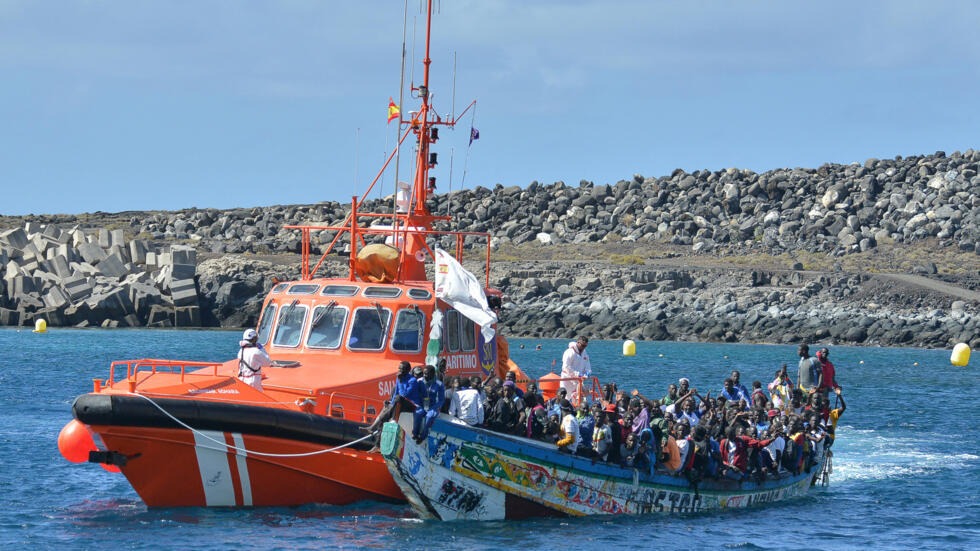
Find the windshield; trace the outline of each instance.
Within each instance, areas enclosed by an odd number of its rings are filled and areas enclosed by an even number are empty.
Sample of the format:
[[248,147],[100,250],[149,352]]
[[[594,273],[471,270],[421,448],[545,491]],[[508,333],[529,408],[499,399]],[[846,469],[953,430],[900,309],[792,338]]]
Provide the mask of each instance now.
[[349,349],[362,350],[378,350],[382,348],[385,340],[384,335],[391,314],[389,310],[373,308],[363,308],[355,311],[348,344]]
[[295,347],[299,345],[302,335],[303,326],[306,318],[307,311],[307,307],[294,303],[283,307],[280,311],[273,340],[273,344],[277,346],[291,347]]
[[348,313],[346,308],[329,305],[316,307],[313,312],[312,323],[307,343],[310,348],[321,348],[334,349],[339,348]]

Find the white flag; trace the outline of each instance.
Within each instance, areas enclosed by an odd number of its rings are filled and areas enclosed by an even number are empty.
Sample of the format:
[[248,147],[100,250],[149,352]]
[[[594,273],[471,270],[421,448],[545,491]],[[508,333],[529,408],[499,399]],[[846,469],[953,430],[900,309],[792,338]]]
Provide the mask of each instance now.
[[497,321],[497,317],[488,305],[482,286],[474,275],[468,271],[451,255],[440,248],[436,248],[435,290],[436,296],[449,304],[464,316],[480,326],[484,341],[488,342],[494,337],[495,333],[493,326]]

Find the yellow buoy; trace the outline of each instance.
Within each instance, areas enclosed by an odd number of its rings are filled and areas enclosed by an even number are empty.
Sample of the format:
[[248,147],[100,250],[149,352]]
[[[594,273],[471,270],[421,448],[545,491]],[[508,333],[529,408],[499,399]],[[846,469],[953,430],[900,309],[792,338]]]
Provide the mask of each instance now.
[[45,333],[47,329],[47,323],[45,319],[37,319],[35,323],[35,328],[32,332],[39,333]]
[[950,360],[952,365],[961,367],[967,365],[969,361],[971,352],[969,345],[965,343],[960,343],[955,345],[952,352]]
[[623,344],[623,356],[634,356],[636,353],[636,343],[632,340],[626,340]]

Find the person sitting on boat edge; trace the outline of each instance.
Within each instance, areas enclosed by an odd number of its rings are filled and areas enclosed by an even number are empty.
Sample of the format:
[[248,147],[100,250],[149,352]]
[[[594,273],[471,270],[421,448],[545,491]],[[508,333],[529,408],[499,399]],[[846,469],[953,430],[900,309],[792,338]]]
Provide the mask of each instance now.
[[573,379],[581,377],[590,377],[592,373],[590,359],[586,350],[589,340],[586,336],[579,336],[575,342],[570,342],[562,357],[562,363],[561,378],[565,379],[560,382],[561,387],[565,389],[570,396],[575,397],[578,389],[580,385]]
[[449,414],[461,420],[471,426],[479,425],[483,423],[485,418],[485,414],[478,390],[470,388],[470,382],[469,378],[464,376],[459,378],[458,384],[459,386],[458,390],[453,394],[449,408]]
[[361,429],[367,432],[373,432],[381,425],[385,422],[391,419],[394,409],[398,397],[408,397],[408,394],[415,383],[415,379],[412,375],[411,370],[411,364],[404,360],[399,363],[395,380],[395,384],[392,389],[389,399],[385,402],[385,406],[372,423],[368,426]]
[[421,443],[426,438],[431,427],[439,413],[445,399],[445,389],[443,383],[436,378],[436,367],[431,365],[426,365],[423,369],[423,379],[416,380],[416,388],[421,391],[422,401],[414,413],[413,437],[417,443]]
[[263,390],[262,380],[263,376],[262,369],[266,367],[271,367],[272,362],[269,356],[258,342],[258,336],[255,330],[250,328],[244,331],[242,339],[239,343],[240,349],[238,355],[239,365],[238,378],[246,384],[259,391]]
[[567,400],[563,400],[560,407],[562,414],[559,437],[556,443],[560,451],[573,454],[577,451],[581,437],[577,421],[571,403]]

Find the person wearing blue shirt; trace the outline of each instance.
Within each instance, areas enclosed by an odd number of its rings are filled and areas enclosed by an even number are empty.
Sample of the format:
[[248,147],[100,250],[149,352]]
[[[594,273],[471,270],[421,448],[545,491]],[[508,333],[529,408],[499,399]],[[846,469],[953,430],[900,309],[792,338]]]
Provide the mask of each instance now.
[[367,432],[373,432],[382,424],[390,419],[393,413],[395,405],[399,396],[408,398],[408,395],[415,384],[416,379],[411,372],[411,364],[407,361],[401,361],[398,366],[398,370],[394,386],[392,388],[391,395],[384,408],[371,425],[361,429]]
[[421,396],[421,402],[414,413],[413,433],[412,435],[416,443],[421,443],[426,437],[445,400],[445,388],[442,382],[436,378],[436,368],[431,365],[425,365],[423,372],[423,378],[416,381],[413,392]]
[[730,403],[737,403],[744,398],[748,404],[749,399],[747,395],[743,393],[739,388],[735,387],[733,379],[729,377],[724,380],[724,388],[720,394],[723,397]]
[[740,379],[740,372],[737,370],[733,370],[731,373],[731,378],[733,382],[734,387],[741,392],[745,399],[751,403],[751,394],[745,385],[741,384]]
[[402,396],[409,400],[417,407],[423,402],[423,392],[421,387],[416,383],[423,378],[423,370],[422,366],[415,366],[412,370],[410,379],[406,383],[406,391]]

